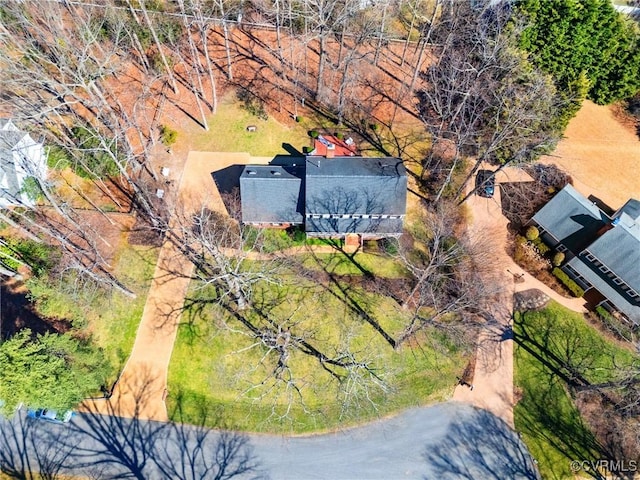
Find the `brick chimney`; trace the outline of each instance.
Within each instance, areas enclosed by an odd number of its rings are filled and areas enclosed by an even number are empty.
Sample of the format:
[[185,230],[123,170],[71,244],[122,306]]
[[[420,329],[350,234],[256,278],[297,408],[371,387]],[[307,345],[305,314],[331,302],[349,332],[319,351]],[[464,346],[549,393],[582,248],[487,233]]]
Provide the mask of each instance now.
[[334,158],[335,156],[335,146],[334,144],[330,144],[327,148],[326,158]]

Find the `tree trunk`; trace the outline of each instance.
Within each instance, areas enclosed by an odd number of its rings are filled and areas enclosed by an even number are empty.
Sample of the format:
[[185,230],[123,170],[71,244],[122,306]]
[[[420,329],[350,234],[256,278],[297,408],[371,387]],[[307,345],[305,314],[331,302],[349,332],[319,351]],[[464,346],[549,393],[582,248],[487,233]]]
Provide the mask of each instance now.
[[[158,38],[157,33],[150,19],[143,0],[139,0],[142,12],[146,22],[150,30],[151,34],[153,38],[164,66],[166,72],[168,76],[174,92],[176,95],[178,92],[178,86],[173,71],[170,67],[167,60],[163,50],[162,45]],[[129,4],[131,0],[127,0]]]
[[318,70],[317,74],[316,91],[316,102],[322,103],[324,99],[324,86],[323,82],[324,72],[326,60],[326,41],[325,34],[321,28],[319,51]]

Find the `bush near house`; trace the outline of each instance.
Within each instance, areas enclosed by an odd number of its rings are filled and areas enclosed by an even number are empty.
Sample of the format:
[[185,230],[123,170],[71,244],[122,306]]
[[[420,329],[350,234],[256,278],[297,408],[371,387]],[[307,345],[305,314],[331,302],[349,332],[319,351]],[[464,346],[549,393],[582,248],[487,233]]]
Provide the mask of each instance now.
[[575,297],[579,298],[584,295],[584,290],[563,271],[560,268],[556,267],[552,270],[553,275],[561,281],[570,291]]
[[614,318],[605,308],[601,306],[597,306],[595,309],[596,312],[601,319],[607,322],[610,322],[614,320]]
[[557,252],[553,255],[552,262],[552,263],[554,267],[558,267],[564,262],[565,258],[565,254],[562,252]]
[[536,249],[542,257],[548,254],[551,250],[551,248],[544,243],[540,237],[537,237],[530,241],[530,242]]
[[539,231],[536,226],[531,226],[529,227],[528,227],[525,234],[526,238],[530,241],[534,241],[539,238]]

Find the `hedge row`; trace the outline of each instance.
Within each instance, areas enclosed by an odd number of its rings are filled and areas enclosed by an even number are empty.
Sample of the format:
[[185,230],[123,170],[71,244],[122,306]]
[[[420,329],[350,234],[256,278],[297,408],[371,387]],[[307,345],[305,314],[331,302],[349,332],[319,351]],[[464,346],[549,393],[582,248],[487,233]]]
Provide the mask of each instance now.
[[595,309],[596,313],[600,316],[601,319],[606,321],[607,323],[611,323],[615,320],[613,316],[605,308],[601,306],[597,306]]
[[574,296],[579,298],[584,295],[584,290],[563,271],[560,268],[556,267],[552,270],[553,275],[557,277],[571,292]]

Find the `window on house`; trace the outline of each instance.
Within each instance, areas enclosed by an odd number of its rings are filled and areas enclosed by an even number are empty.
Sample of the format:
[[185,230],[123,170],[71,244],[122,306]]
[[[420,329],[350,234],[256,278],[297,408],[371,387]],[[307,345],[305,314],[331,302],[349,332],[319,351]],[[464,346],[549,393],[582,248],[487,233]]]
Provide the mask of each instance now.
[[364,219],[366,219],[370,218],[370,215],[366,214],[362,214],[364,215],[360,216]]
[[329,214],[322,214],[322,217],[321,218],[327,219],[331,217],[331,215]]
[[622,285],[623,283],[623,281],[616,277],[616,278],[613,279],[613,282],[617,285]]
[[603,265],[602,262],[601,262],[597,259],[596,259],[591,262],[595,267],[599,267]]
[[587,252],[586,255],[585,255],[588,260],[592,262],[595,262],[596,260],[595,256],[594,256],[590,253]]
[[559,252],[563,252],[561,253],[567,252],[568,249],[562,244],[558,244],[556,248]]
[[598,261],[599,265],[599,270],[604,273],[606,273],[610,271],[605,265],[603,265],[599,262]]
[[351,215],[349,214],[345,214],[341,215],[342,220],[343,219],[346,219],[351,218]]

